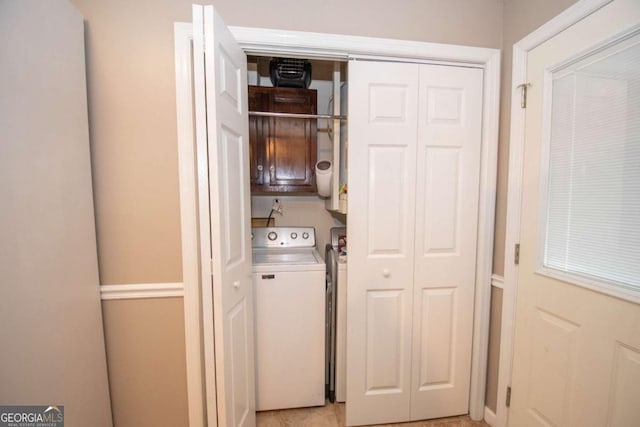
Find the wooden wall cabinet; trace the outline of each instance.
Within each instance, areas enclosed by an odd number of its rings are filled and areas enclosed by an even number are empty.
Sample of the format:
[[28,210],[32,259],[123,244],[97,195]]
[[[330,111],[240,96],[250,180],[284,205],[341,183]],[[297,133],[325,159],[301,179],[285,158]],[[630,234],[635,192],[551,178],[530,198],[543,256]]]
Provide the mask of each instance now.
[[[249,115],[250,177],[252,193],[289,192],[315,192],[315,165],[317,157],[317,119],[266,117]],[[249,111],[309,114],[317,114],[317,91],[308,89],[249,86]]]

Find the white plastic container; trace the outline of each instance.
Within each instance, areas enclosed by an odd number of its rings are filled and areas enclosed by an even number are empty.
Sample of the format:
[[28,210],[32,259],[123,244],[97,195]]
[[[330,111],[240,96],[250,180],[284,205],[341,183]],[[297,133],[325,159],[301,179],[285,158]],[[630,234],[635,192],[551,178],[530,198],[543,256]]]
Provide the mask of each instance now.
[[316,173],[316,183],[318,195],[321,197],[326,198],[331,196],[332,165],[331,161],[323,160],[317,162],[315,167]]

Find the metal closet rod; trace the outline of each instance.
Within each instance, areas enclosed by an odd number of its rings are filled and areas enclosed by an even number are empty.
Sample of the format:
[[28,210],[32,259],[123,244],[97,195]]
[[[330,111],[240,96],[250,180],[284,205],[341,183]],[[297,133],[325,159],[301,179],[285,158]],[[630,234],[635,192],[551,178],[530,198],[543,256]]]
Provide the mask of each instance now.
[[341,115],[332,115],[314,114],[292,113],[267,112],[253,111],[248,111],[249,115],[253,116],[270,117],[288,118],[311,119],[318,119],[341,120],[347,120],[347,116]]

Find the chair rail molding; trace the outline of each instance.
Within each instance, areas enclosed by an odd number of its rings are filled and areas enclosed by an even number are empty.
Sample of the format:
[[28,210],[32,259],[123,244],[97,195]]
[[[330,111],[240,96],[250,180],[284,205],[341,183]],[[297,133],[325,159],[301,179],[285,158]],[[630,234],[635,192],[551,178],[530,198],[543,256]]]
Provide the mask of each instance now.
[[184,297],[184,285],[181,281],[175,283],[154,283],[132,284],[101,285],[100,290],[101,300],[134,299],[156,298],[177,297]]

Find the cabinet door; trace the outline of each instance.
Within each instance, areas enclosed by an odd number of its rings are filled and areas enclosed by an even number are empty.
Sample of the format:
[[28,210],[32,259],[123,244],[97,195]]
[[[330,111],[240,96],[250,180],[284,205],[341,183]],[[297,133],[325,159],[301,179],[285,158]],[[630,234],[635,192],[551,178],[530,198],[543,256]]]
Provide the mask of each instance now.
[[[268,139],[267,154],[269,162],[269,184],[275,191],[314,191],[315,178],[314,171],[317,154],[317,123],[315,119],[281,118],[271,118]],[[287,88],[277,88],[271,93],[269,110],[273,112],[315,114],[317,110],[317,96],[315,90],[310,90]]]
[[[268,133],[268,119],[264,117],[253,116],[249,116],[250,164],[249,170],[250,172],[250,184],[253,186],[262,186],[268,179],[268,168],[266,156],[267,145],[266,141]],[[269,107],[269,93],[262,88],[249,85],[248,98],[249,107],[250,111],[267,111]],[[266,173],[267,179],[264,178]]]
[[353,62],[349,63],[349,173],[349,200],[348,211],[349,255],[347,299],[347,382],[346,419],[348,425],[376,424],[408,421],[410,413],[414,229],[418,88],[418,64]]

